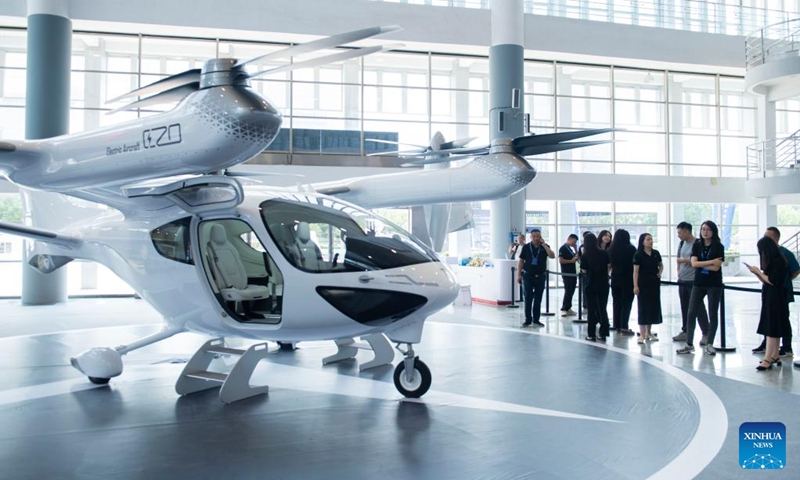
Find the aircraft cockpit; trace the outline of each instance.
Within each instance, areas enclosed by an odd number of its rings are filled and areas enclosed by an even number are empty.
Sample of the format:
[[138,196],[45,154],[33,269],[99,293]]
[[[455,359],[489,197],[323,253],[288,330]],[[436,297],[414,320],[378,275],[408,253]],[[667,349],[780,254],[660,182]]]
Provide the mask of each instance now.
[[287,260],[298,269],[313,273],[327,273],[381,270],[438,261],[437,256],[429,248],[389,221],[360,208],[326,197],[311,195],[293,194],[284,198],[276,198],[265,201],[260,205],[262,218],[271,237]]
[[275,324],[281,322],[281,314],[284,282],[282,273],[267,250],[247,223],[237,219],[217,219],[201,222],[199,229],[200,248],[203,255],[203,267],[215,294],[235,320],[249,322]]

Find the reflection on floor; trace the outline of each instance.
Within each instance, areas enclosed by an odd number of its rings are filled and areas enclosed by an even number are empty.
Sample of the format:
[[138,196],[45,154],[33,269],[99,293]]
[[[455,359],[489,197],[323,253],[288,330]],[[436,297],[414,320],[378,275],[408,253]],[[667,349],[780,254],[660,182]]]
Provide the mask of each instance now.
[[320,360],[335,350],[332,342],[308,342],[292,353],[272,347],[268,361],[260,363],[253,380],[270,384],[270,394],[225,406],[213,391],[178,398],[173,387],[184,362],[207,337],[187,333],[125,356],[125,372],[106,387],[94,387],[68,365],[68,356],[91,347],[120,345],[159,329],[159,317],[142,301],[130,299],[71,301],[64,305],[22,308],[14,301],[0,301],[0,366],[4,373],[0,393],[0,458],[0,478],[484,478],[625,479],[652,478],[750,479],[738,464],[738,428],[743,422],[780,421],[787,426],[787,478],[798,478],[800,443],[799,389],[791,380],[797,372],[788,364],[764,373],[754,371],[758,358],[749,352],[760,340],[755,333],[759,298],[728,295],[728,340],[738,351],[724,355],[676,357],[671,336],[681,328],[676,291],[663,289],[665,324],[657,329],[662,340],[639,347],[634,337],[611,337],[604,346],[583,341],[586,324],[574,324],[571,318],[543,317],[546,328],[520,330],[522,311],[503,307],[451,307],[431,318],[417,352],[433,371],[433,389],[418,403],[402,401],[391,383],[392,366],[359,373],[354,361],[323,367]]

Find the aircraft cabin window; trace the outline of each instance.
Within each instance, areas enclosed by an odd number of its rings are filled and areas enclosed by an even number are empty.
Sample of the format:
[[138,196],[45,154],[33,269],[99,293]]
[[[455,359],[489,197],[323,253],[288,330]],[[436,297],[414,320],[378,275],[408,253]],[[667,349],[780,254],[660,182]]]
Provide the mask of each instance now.
[[276,324],[281,321],[283,293],[283,276],[269,253],[250,226],[246,222],[236,219],[217,219],[200,223],[198,235],[204,270],[211,288],[220,304],[230,317],[240,322]]
[[432,251],[399,227],[387,220],[363,209],[327,198],[312,195],[294,194],[282,199],[267,200],[261,204],[262,217],[273,240],[287,260],[300,270],[315,273],[322,273],[387,269],[436,261],[437,257]]
[[157,252],[164,257],[179,262],[193,265],[194,263],[192,256],[189,229],[191,221],[191,217],[188,217],[163,225],[155,229],[150,232],[151,239]]

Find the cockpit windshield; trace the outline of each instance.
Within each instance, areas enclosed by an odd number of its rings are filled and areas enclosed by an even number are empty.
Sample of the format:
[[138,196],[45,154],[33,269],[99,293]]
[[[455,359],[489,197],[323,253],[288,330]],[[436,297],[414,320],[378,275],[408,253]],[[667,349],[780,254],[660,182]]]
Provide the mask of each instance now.
[[343,271],[358,271],[388,269],[417,264],[438,261],[435,253],[408,233],[386,219],[354,206],[325,197],[299,193],[265,201],[260,206],[262,218],[270,235],[282,253],[293,265],[302,270],[320,273]]

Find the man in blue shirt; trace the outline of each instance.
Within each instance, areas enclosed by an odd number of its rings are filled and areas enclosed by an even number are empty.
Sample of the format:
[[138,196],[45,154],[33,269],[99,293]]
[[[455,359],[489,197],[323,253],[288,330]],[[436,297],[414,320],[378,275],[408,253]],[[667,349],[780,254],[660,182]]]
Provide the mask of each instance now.
[[[793,279],[797,278],[800,273],[800,265],[792,252],[780,245],[780,238],[781,234],[778,228],[772,226],[767,228],[764,236],[770,238],[778,244],[781,252],[786,258],[788,262],[788,270],[784,285],[787,291],[787,303],[794,303],[793,286]],[[789,316],[788,314],[785,320],[783,329],[786,333],[783,337],[782,341],[783,345],[780,349],[780,356],[793,356],[792,342],[792,329]],[[753,350],[754,353],[764,352],[766,345],[766,338],[759,347]]]

